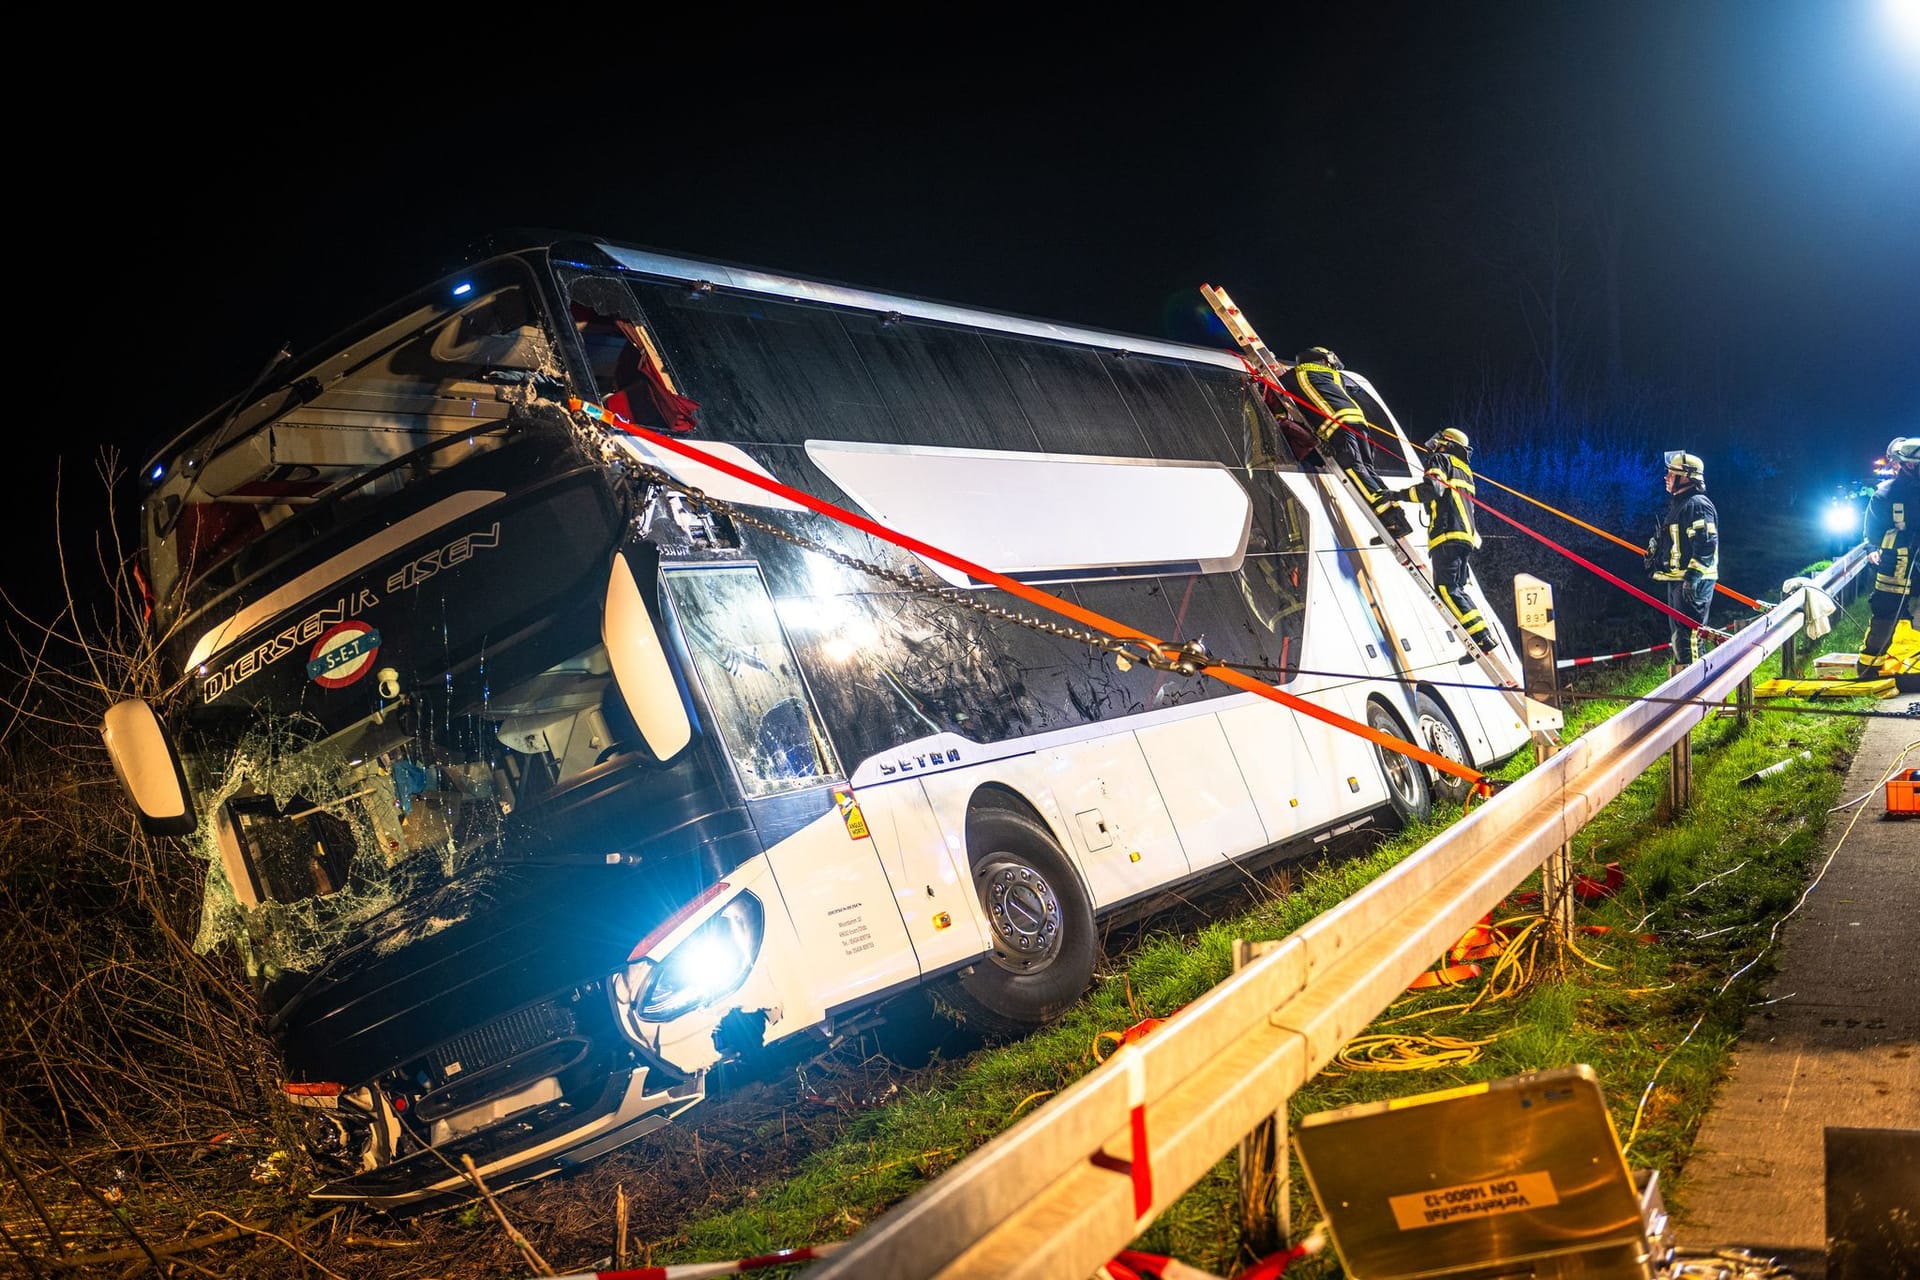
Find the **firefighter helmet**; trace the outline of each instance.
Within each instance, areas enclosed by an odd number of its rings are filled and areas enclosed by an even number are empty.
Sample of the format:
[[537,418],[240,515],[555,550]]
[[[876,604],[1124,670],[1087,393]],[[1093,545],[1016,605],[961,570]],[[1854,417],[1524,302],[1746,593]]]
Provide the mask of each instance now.
[[1471,455],[1471,446],[1467,434],[1459,428],[1450,427],[1441,430],[1428,439],[1423,448],[1428,453],[1451,451],[1465,457]]
[[1667,451],[1664,456],[1667,471],[1681,474],[1695,480],[1704,479],[1704,463],[1700,457],[1684,451]]
[[1329,349],[1322,346],[1316,346],[1300,352],[1295,358],[1295,364],[1320,364],[1339,371],[1345,368],[1337,356]]
[[1889,462],[1902,466],[1920,466],[1920,437],[1897,437],[1887,445],[1886,457]]

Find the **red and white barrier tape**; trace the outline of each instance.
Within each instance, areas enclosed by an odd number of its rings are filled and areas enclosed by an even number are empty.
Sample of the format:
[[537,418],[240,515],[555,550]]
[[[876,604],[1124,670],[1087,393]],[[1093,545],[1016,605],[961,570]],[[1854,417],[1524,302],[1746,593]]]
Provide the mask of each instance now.
[[1153,1188],[1150,1145],[1147,1128],[1145,1062],[1135,1047],[1124,1043],[1106,1062],[1118,1066],[1126,1072],[1129,1098],[1129,1159],[1123,1159],[1110,1155],[1104,1148],[1095,1152],[1089,1159],[1093,1165],[1128,1177],[1132,1185],[1136,1231],[1143,1231],[1152,1220]]
[[1644,656],[1670,649],[1670,643],[1662,643],[1650,647],[1617,653],[1557,660],[1556,668],[1563,669],[1620,660],[1638,656]]
[[[1123,1251],[1095,1272],[1096,1280],[1223,1280],[1216,1274],[1193,1267],[1169,1256],[1128,1250]],[[1317,1228],[1295,1247],[1272,1254],[1234,1276],[1232,1280],[1277,1280],[1293,1262],[1319,1254],[1328,1242],[1324,1228]]]
[[744,1273],[755,1270],[823,1259],[842,1248],[841,1242],[823,1244],[780,1251],[759,1257],[717,1262],[680,1264],[574,1273],[555,1278],[557,1280],[701,1280]]

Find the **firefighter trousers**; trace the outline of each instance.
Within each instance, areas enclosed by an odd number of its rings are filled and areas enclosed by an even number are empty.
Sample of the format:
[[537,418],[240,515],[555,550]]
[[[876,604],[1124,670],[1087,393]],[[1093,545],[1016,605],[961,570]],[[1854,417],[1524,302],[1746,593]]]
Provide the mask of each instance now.
[[[1715,589],[1714,581],[1706,579],[1690,580],[1682,579],[1669,582],[1668,597],[1669,607],[1704,627],[1708,620]],[[1670,654],[1673,664],[1689,665],[1700,660],[1707,648],[1705,632],[1701,629],[1688,627],[1677,619],[1670,619]]]
[[1909,590],[1875,589],[1870,602],[1870,624],[1857,661],[1857,677],[1864,679],[1878,676],[1888,656],[1899,621],[1913,600]]
[[1384,515],[1389,511],[1398,511],[1397,504],[1378,475],[1373,471],[1366,457],[1367,444],[1351,431],[1337,428],[1321,445],[1322,450],[1354,484],[1367,504],[1378,514]]
[[1441,599],[1457,622],[1480,647],[1490,653],[1496,650],[1498,645],[1469,586],[1469,563],[1472,549],[1466,542],[1452,542],[1430,548],[1429,553],[1435,588]]

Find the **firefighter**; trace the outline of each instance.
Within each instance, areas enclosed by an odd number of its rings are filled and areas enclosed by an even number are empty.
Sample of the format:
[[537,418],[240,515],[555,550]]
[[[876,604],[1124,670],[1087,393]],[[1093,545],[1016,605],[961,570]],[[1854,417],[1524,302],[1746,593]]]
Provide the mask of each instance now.
[[1880,675],[1902,614],[1909,611],[1916,565],[1916,549],[1920,544],[1920,438],[1897,438],[1888,444],[1886,459],[1897,470],[1877,487],[1866,509],[1864,539],[1873,549],[1871,557],[1877,571],[1870,608],[1871,622],[1857,662],[1857,674],[1862,680]]
[[1297,355],[1293,366],[1282,375],[1281,384],[1292,397],[1285,406],[1289,415],[1315,435],[1322,456],[1342,470],[1393,538],[1399,539],[1413,532],[1404,512],[1367,461],[1366,416],[1347,389],[1343,377],[1344,367],[1336,355],[1324,347],[1314,347]]
[[1670,619],[1671,673],[1702,658],[1704,652],[1703,631],[1708,619],[1718,575],[1718,537],[1716,508],[1705,493],[1704,462],[1695,454],[1677,451],[1666,453],[1666,487],[1669,497],[1663,519],[1649,540],[1644,562],[1656,580],[1668,582],[1668,605],[1675,611],[1699,625],[1690,628],[1677,619]]
[[1469,460],[1472,452],[1467,434],[1458,428],[1445,428],[1421,446],[1427,462],[1423,479],[1403,492],[1390,495],[1398,501],[1423,503],[1427,521],[1429,558],[1435,589],[1457,622],[1481,649],[1490,654],[1499,647],[1469,587],[1470,557],[1481,545],[1473,514],[1475,483]]

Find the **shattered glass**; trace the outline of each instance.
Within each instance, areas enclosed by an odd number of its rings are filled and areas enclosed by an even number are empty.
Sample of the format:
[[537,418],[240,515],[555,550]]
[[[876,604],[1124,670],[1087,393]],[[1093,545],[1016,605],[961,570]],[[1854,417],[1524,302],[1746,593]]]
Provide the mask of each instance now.
[[[310,971],[380,918],[376,947],[385,953],[456,922],[460,913],[439,890],[458,885],[457,898],[483,890],[489,854],[497,847],[513,803],[512,779],[480,746],[492,738],[472,725],[448,734],[444,717],[415,715],[407,706],[318,741],[312,720],[298,715],[256,724],[220,760],[201,759],[197,790],[218,821],[202,824],[194,839],[209,868],[201,922],[193,946],[204,953],[225,941],[235,942],[254,975]],[[233,883],[232,854],[237,848],[241,872],[256,879],[246,896],[260,901],[247,906]],[[409,734],[410,721],[428,721],[426,734]]]

